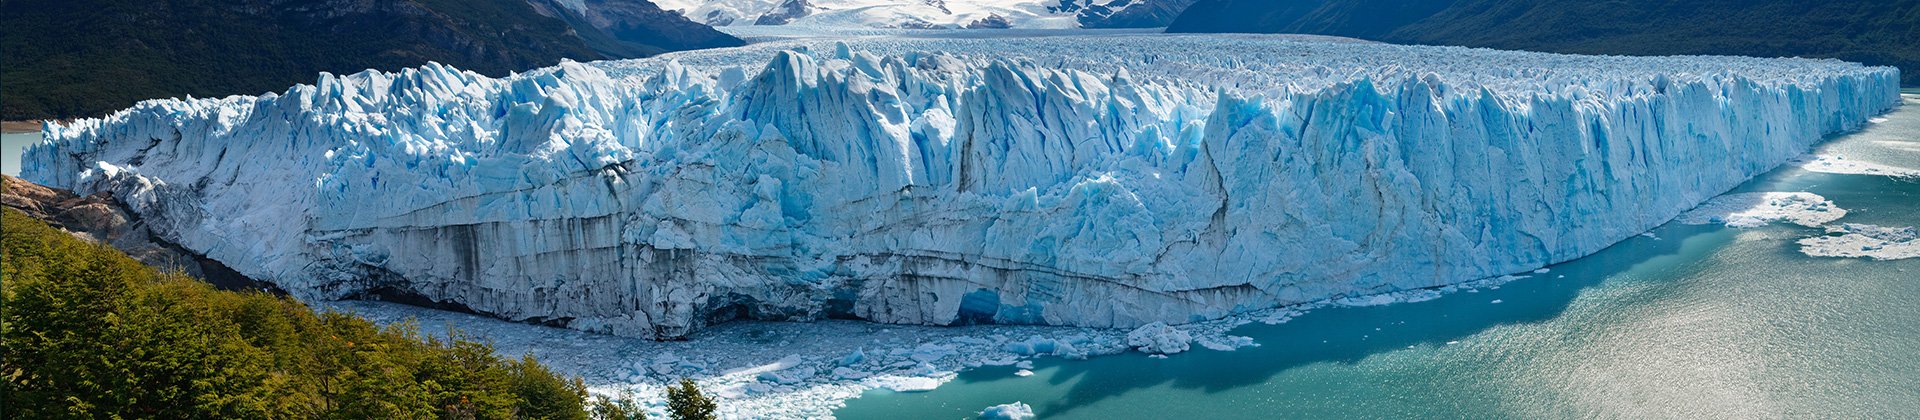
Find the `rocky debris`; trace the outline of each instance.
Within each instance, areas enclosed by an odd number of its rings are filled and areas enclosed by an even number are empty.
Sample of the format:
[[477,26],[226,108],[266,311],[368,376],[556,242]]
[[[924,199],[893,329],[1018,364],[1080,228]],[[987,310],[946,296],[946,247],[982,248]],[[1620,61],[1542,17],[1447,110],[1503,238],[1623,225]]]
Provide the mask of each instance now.
[[778,5],[773,9],[762,15],[756,20],[755,25],[785,25],[795,20],[812,14],[818,8],[806,0],[787,0]]
[[527,0],[537,13],[561,20],[573,27],[574,33],[584,40],[589,47],[610,57],[644,57],[672,51],[743,46],[743,41],[686,18],[678,12],[663,10],[652,3],[642,0]]
[[282,293],[273,285],[248,278],[216,261],[185,249],[156,235],[108,191],[82,196],[66,190],[50,188],[8,176],[0,176],[0,205],[17,210],[87,241],[111,245],[145,264],[165,270],[178,270],[188,275],[206,280],[220,288],[230,290],[258,290]]

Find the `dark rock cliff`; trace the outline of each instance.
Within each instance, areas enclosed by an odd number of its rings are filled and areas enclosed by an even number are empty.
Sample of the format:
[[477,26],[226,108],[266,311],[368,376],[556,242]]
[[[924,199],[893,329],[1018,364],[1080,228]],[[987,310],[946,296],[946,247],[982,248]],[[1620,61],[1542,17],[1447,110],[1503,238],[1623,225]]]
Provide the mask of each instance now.
[[206,97],[278,91],[296,83],[311,83],[318,72],[352,73],[367,69],[396,70],[433,61],[494,76],[552,65],[563,59],[587,60],[644,56],[667,51],[735,45],[739,41],[638,0],[593,0],[594,12],[581,18],[594,23],[578,28],[563,19],[542,15],[526,0],[178,0],[159,2],[123,0],[8,0],[0,8],[0,98],[0,117],[10,120],[99,116],[146,99],[191,96]]

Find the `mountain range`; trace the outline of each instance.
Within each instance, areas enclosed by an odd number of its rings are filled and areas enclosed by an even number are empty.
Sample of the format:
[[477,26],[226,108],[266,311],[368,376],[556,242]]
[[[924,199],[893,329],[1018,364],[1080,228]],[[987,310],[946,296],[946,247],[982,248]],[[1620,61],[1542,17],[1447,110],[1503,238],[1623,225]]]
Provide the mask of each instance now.
[[158,2],[122,0],[10,0],[0,4],[0,56],[6,63],[0,74],[0,117],[11,120],[97,116],[151,98],[255,94],[313,81],[318,72],[352,73],[367,69],[393,70],[437,62],[492,75],[552,65],[562,59],[587,60],[646,56],[668,51],[741,45],[741,41],[639,0],[572,1],[573,7],[556,7],[547,0],[177,0]]
[[1165,26],[1195,0],[658,0],[658,4],[665,9],[678,11],[694,21],[716,26],[785,25],[866,28],[935,29],[995,29],[1152,28]]

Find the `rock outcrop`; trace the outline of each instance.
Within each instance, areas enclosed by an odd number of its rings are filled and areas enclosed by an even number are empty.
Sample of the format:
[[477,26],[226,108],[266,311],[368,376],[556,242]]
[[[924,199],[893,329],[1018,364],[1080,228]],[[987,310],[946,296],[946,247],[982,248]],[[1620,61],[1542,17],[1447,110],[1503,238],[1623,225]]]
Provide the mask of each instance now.
[[137,215],[129,212],[107,191],[82,197],[69,191],[45,187],[8,176],[0,176],[0,205],[21,211],[29,216],[66,231],[81,239],[112,246],[145,264],[165,270],[178,270],[188,275],[205,280],[220,288],[228,290],[258,290],[282,293],[273,284],[254,281],[218,262],[169,242],[157,236],[142,223]]

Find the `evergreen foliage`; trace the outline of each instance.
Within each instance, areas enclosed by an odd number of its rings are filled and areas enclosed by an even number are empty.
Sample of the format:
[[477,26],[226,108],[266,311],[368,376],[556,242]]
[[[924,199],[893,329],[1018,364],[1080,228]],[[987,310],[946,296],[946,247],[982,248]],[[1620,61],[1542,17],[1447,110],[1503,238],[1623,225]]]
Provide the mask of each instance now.
[[0,116],[7,120],[93,117],[130,106],[139,100],[185,96],[208,97],[283,91],[295,83],[312,83],[320,71],[348,74],[371,68],[393,71],[434,61],[494,76],[555,64],[562,58],[585,60],[605,58],[578,38],[565,22],[539,15],[525,0],[345,0],[326,3],[273,0],[6,0],[0,6],[0,80]]
[[411,323],[382,328],[347,314],[316,312],[291,299],[264,294],[221,291],[185,275],[158,272],[109,247],[82,241],[9,208],[0,218],[0,354],[0,418],[492,418],[584,419],[589,417],[586,388],[579,379],[565,379],[532,359],[501,360],[490,346],[454,332],[446,340],[424,335]]
[[710,399],[702,394],[695,383],[688,379],[682,378],[676,386],[668,386],[667,395],[670,417],[675,420],[715,420],[716,416],[717,405]]
[[616,400],[605,396],[596,396],[592,404],[593,417],[600,420],[643,420],[647,418],[644,410],[635,403],[630,395],[625,395],[621,398]]

